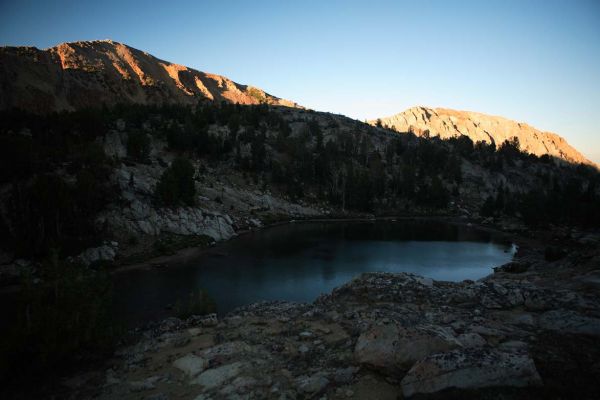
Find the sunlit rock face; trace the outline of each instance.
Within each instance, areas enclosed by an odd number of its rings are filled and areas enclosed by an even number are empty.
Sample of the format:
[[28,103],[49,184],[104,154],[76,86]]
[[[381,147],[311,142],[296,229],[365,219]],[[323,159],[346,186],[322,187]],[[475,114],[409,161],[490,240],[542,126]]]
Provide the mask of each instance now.
[[[517,122],[501,117],[466,111],[459,111],[441,108],[414,107],[395,115],[380,119],[382,125],[400,132],[411,132],[419,136],[438,136],[443,139],[463,136],[467,136],[474,142],[482,141],[499,145],[506,140],[510,140],[514,137],[518,138],[521,149],[533,154],[540,156],[545,154],[571,162],[593,164],[574,148],[567,143],[565,139],[554,133],[541,131],[524,123]],[[377,124],[377,120],[369,121],[373,125]]]
[[32,47],[0,47],[0,109],[20,108],[38,113],[66,110],[74,110],[87,107],[109,106],[121,103],[150,104],[195,104],[200,100],[247,104],[264,103],[295,107],[295,103],[272,96],[257,88],[236,83],[222,76],[202,72],[180,65],[161,60],[147,53],[110,40],[64,43],[45,50]]

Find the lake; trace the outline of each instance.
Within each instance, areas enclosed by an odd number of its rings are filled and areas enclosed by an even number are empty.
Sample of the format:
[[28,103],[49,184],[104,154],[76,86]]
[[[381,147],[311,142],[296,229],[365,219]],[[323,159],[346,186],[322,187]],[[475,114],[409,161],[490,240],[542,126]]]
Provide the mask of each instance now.
[[307,222],[286,224],[245,234],[211,248],[193,260],[162,268],[132,270],[115,275],[115,316],[130,325],[168,316],[172,312],[167,309],[178,301],[187,299],[190,293],[202,288],[216,301],[219,314],[223,314],[239,306],[263,300],[284,300],[310,303],[322,293],[327,293],[364,272],[378,271],[393,272],[410,272],[438,280],[461,281],[466,279],[477,280],[491,273],[493,267],[509,262],[517,249],[511,242],[495,234],[466,226],[430,220],[384,220],[355,222]]

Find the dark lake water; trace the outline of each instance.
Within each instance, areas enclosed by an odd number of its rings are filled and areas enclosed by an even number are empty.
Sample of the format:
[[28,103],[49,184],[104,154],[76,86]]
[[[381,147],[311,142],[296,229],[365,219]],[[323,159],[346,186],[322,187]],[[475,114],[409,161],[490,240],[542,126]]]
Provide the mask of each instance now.
[[490,274],[493,267],[511,261],[516,248],[509,242],[490,233],[464,226],[433,221],[400,220],[369,222],[317,222],[288,224],[247,234],[218,245],[191,261],[167,267],[124,272],[115,275],[116,317],[132,325],[170,315],[167,306],[187,297],[191,292],[204,288],[216,302],[220,315],[239,306],[262,300],[282,300],[309,302],[360,274],[368,271],[411,272],[438,280],[461,281],[467,279],[475,280]]

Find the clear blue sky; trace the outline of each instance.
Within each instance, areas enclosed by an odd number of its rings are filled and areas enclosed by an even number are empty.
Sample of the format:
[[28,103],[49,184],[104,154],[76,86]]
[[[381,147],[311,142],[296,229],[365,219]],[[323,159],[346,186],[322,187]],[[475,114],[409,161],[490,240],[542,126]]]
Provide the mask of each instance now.
[[222,74],[238,82],[258,86],[273,94],[318,110],[336,112],[360,119],[391,115],[414,105],[426,105],[484,112],[527,122],[541,129],[554,131],[564,136],[587,156],[600,163],[600,0],[562,1],[500,1],[309,1],[111,1],[64,0],[60,1],[0,0],[0,45],[31,45],[44,48],[68,41],[110,38],[149,52],[160,58],[209,72]]

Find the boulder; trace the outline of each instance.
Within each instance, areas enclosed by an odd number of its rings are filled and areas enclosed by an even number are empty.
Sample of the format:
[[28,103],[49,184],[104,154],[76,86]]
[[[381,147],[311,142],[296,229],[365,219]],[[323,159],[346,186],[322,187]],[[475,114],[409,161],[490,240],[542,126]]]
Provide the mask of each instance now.
[[600,319],[585,316],[570,310],[559,309],[546,312],[541,315],[538,320],[538,325],[542,328],[548,330],[557,331],[563,333],[583,334],[592,335],[600,335]]
[[178,369],[185,373],[188,377],[193,377],[204,371],[208,366],[208,361],[204,359],[193,354],[187,354],[187,355],[178,359],[174,361],[173,366]]
[[104,261],[108,261],[110,262],[114,261],[118,251],[118,243],[114,242],[110,242],[94,248],[88,248],[76,257],[80,261],[85,265],[90,265],[96,262]]
[[358,367],[348,367],[346,368],[342,368],[338,369],[334,372],[333,379],[336,383],[341,384],[346,384],[351,382],[353,378],[355,373],[358,371]]
[[449,350],[460,346],[459,342],[455,340],[451,333],[441,328],[434,328],[430,326],[424,326],[413,328],[405,328],[392,324],[376,326],[370,330],[360,335],[355,346],[355,356],[358,362],[387,372],[391,374],[408,369],[417,361],[431,354]]
[[195,384],[200,385],[207,389],[211,389],[220,386],[240,374],[245,364],[241,362],[236,362],[216,368],[207,370],[191,381],[191,384]]
[[326,388],[330,381],[322,374],[316,374],[306,377],[302,377],[298,378],[296,383],[299,391],[303,393],[312,394],[316,394],[322,391]]
[[183,322],[181,319],[174,317],[168,317],[160,322],[158,329],[161,332],[174,332],[181,328],[183,326]]
[[462,347],[467,348],[481,347],[487,344],[486,340],[480,335],[474,332],[465,333],[461,334],[457,337],[457,341],[461,344]]
[[155,389],[157,382],[162,378],[159,376],[153,376],[139,381],[135,381],[129,382],[129,388],[131,392],[137,392],[146,391],[150,390]]
[[494,386],[509,386],[522,387],[542,384],[541,380],[534,363],[527,353],[503,351],[492,349],[463,349],[432,355],[416,363],[401,381],[402,390],[405,397],[421,394],[433,393],[450,388],[473,389]]

